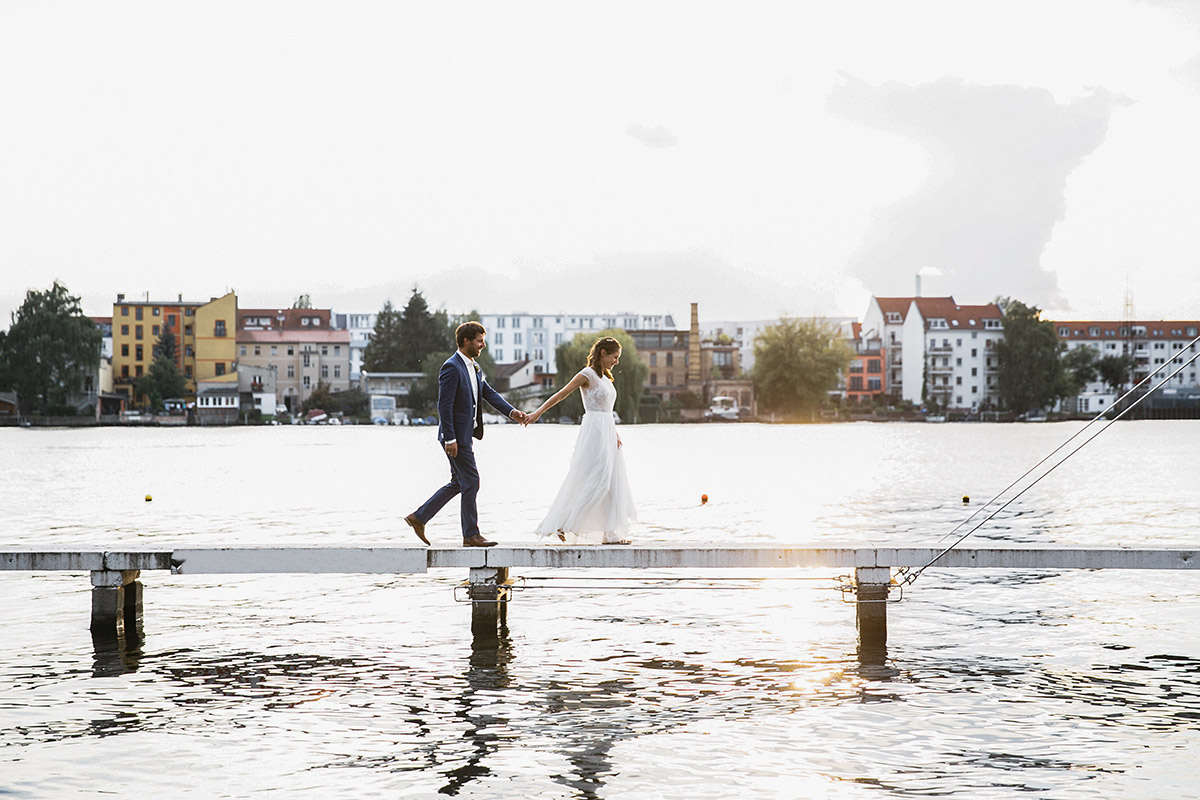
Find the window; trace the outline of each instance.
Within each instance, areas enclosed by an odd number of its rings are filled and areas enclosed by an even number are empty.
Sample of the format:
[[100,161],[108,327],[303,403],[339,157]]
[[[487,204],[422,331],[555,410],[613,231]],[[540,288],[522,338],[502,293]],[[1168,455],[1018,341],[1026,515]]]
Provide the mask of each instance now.
[[502,345],[504,341],[504,335],[502,332],[498,332],[493,335],[494,344],[498,345]]
[[135,339],[139,340],[143,340],[143,326],[139,325],[135,325]]
[[309,375],[303,376],[302,384],[305,389],[311,388],[311,380]]
[[152,329],[152,336],[157,337],[160,335],[160,327],[157,325],[153,325],[151,331]]
[[666,355],[666,366],[669,367],[673,366],[673,353],[669,352]]
[[650,373],[650,386],[658,386],[657,373]]
[[139,306],[135,310],[135,319],[139,321],[143,320],[143,308]]
[[520,332],[514,332],[513,342],[515,345],[519,345],[523,344],[522,335]]
[[868,390],[873,391],[880,391],[882,387],[881,380],[880,378],[868,378]]
[[962,385],[962,379],[960,376],[955,378],[955,381],[956,385]]
[[271,346],[270,349],[270,356],[274,356],[278,355],[278,347],[276,346]]
[[247,355],[247,348],[245,345],[241,345],[239,349],[239,353],[243,357]]
[[122,377],[129,377],[129,365],[122,365],[121,372]]
[[340,356],[340,345],[335,345],[334,348],[334,355],[336,356]]
[[214,324],[214,337],[225,337],[226,331],[225,320],[216,320]]
[[129,336],[129,327],[127,324],[123,324],[120,331],[122,336]]
[[143,367],[140,365],[136,365],[135,370],[135,377],[141,377],[143,374]]
[[193,332],[193,328],[192,325],[185,325],[184,328],[184,334],[187,336],[192,336]]
[[261,346],[257,345],[255,345],[253,351],[255,356],[260,356],[261,354]]
[[341,365],[334,365],[333,372],[333,377],[336,379],[341,377]]
[[881,359],[868,359],[867,364],[867,372],[875,374],[881,373]]
[[329,376],[329,369],[328,365],[324,364],[321,367],[321,377],[326,380]]
[[657,353],[651,353],[649,357],[649,366],[653,367],[657,366]]
[[308,353],[304,353],[302,357],[302,365],[305,367],[311,367],[310,356]]
[[495,361],[499,363],[503,363],[505,361],[503,349],[499,349],[495,351]]
[[321,355],[324,356],[328,356],[328,346],[326,345],[322,345],[321,348]]
[[286,371],[286,376],[289,378],[295,378],[295,365],[289,364]]
[[160,316],[161,309],[158,307],[154,307],[152,310],[152,315],[158,317],[156,316]]
[[217,362],[215,365],[215,374],[218,376],[224,375],[226,370],[224,362]]
[[121,344],[121,355],[124,357],[128,357],[129,353],[129,344]]
[[287,355],[292,357],[295,353],[294,352],[294,346],[288,346],[287,349]]
[[121,309],[121,315],[124,316],[128,316],[129,314],[129,307],[127,306],[122,306]]
[[137,345],[135,349],[135,360],[140,361],[144,360],[144,353],[142,345]]
[[168,314],[167,317],[167,321],[166,323],[167,327],[174,327],[176,323],[176,314]]
[[863,378],[860,376],[852,376],[850,379],[849,386],[850,390],[857,391],[861,391],[863,388]]

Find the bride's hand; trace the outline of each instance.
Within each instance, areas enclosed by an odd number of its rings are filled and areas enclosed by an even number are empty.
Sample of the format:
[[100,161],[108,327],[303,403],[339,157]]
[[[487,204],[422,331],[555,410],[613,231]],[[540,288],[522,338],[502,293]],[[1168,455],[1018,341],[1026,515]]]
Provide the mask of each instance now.
[[617,440],[617,444],[618,448],[622,448],[623,444],[618,434]]
[[541,409],[533,411],[527,415],[525,423],[527,425],[535,423],[541,415]]

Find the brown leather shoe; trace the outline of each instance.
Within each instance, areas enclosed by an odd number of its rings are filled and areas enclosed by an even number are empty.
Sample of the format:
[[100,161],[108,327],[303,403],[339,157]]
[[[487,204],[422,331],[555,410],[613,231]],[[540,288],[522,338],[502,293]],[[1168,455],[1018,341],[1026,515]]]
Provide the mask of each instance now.
[[405,522],[412,527],[415,534],[425,545],[431,545],[425,534],[425,524],[418,519],[413,513],[404,518]]
[[463,538],[463,547],[490,547],[495,546],[498,542],[487,540],[481,535],[475,535],[475,536]]

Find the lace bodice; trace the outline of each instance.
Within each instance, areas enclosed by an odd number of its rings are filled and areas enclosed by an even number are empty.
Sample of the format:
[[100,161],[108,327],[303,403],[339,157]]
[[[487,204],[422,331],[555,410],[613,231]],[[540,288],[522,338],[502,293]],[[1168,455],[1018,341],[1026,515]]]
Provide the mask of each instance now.
[[612,381],[599,375],[590,367],[585,367],[581,372],[588,380],[589,386],[581,389],[582,398],[585,411],[589,413],[595,412],[610,413],[614,410],[616,396],[616,390]]

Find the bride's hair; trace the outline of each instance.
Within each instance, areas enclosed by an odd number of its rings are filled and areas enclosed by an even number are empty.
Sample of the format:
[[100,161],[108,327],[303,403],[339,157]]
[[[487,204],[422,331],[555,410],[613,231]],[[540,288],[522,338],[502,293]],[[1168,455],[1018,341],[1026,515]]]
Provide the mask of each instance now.
[[609,355],[621,351],[621,345],[615,338],[609,337],[603,337],[596,340],[592,346],[587,358],[587,366],[592,368],[596,372],[612,380],[614,375],[607,369],[601,369],[600,362],[601,355]]

